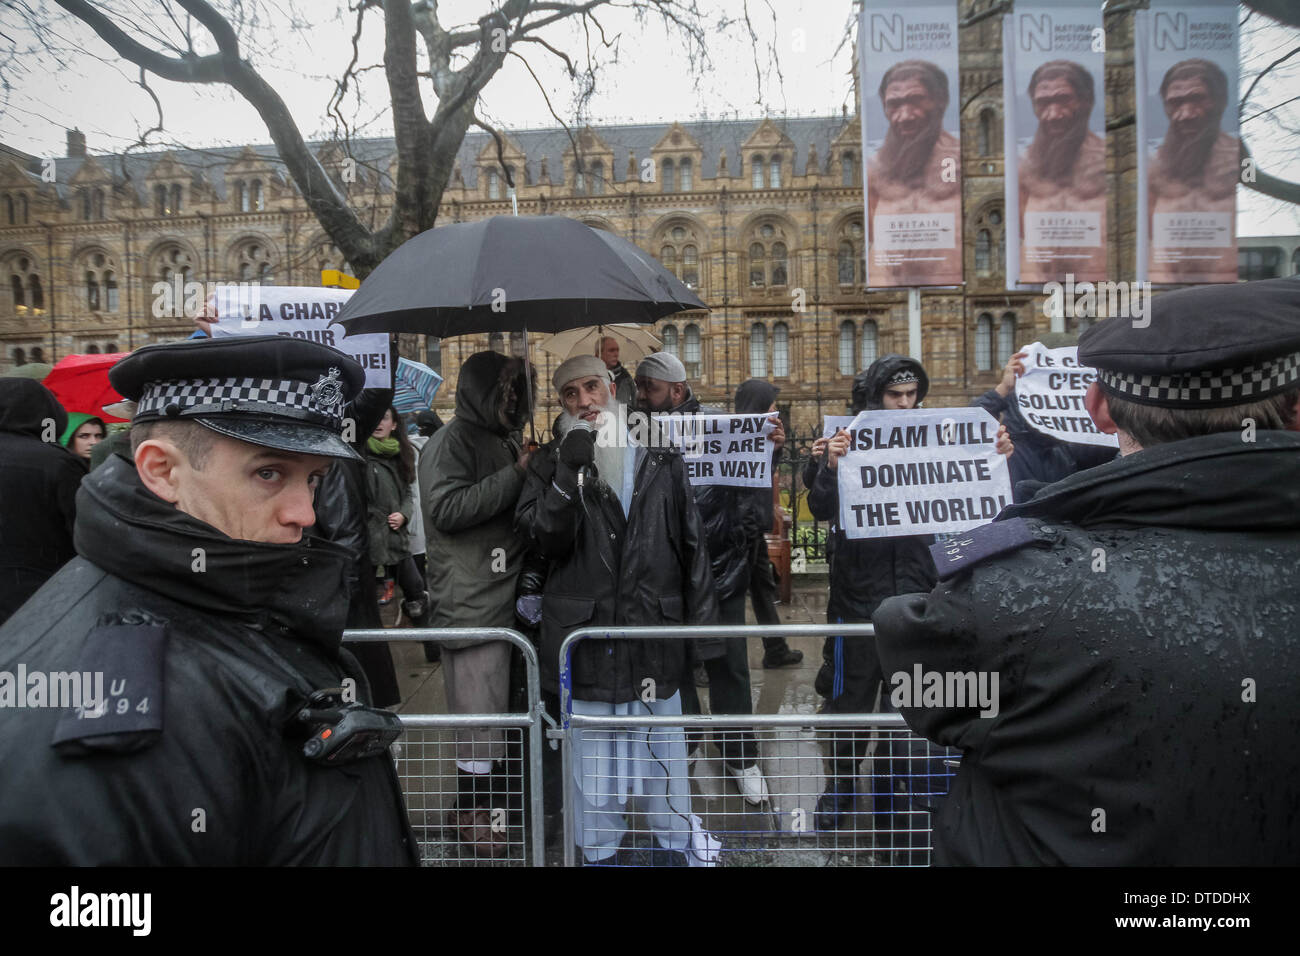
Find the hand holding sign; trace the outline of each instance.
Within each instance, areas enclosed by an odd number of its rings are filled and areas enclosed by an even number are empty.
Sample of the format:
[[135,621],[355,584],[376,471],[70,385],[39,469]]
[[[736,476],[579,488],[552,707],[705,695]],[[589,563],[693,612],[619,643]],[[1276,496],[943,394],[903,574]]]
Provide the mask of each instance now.
[[1004,376],[1000,383],[995,387],[995,391],[1003,398],[1008,397],[1015,388],[1017,377],[1025,374],[1026,369],[1023,360],[1030,354],[1025,351],[1020,351],[1011,356],[1004,369]]

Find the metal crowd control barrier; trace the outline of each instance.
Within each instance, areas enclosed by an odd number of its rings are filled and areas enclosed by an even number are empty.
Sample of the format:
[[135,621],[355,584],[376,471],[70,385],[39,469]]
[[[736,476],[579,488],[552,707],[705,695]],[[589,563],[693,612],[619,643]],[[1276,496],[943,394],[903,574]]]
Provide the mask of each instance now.
[[[847,639],[874,639],[872,624],[784,625],[758,626],[582,628],[567,635],[560,650],[560,675],[564,795],[564,865],[574,866],[579,848],[614,865],[682,865],[683,855],[664,853],[657,836],[666,833],[673,844],[685,840],[687,865],[929,865],[931,850],[931,811],[946,792],[959,755],[913,734],[898,713],[843,714],[653,715],[648,705],[630,704],[621,715],[575,713],[572,696],[572,655],[575,642],[586,639],[672,639],[842,636]],[[744,736],[750,734],[770,793],[757,808],[743,799],[721,761],[706,760],[703,739],[698,760],[687,761],[685,736],[707,736],[730,753],[740,753]],[[835,780],[848,805],[830,827],[819,826],[829,819],[817,813],[817,801]],[[580,793],[574,778],[575,761],[583,761]],[[857,765],[870,756],[871,773],[858,775]],[[839,759],[823,774],[823,757]],[[838,773],[847,765],[854,770],[844,777]]]
[[[474,645],[505,640],[520,651],[526,666],[527,713],[483,714],[399,714],[405,729],[393,756],[423,865],[544,865],[541,752],[543,737],[537,655],[533,644],[515,630],[503,628],[405,629],[347,630],[342,637],[345,642],[466,642]],[[470,732],[500,730],[505,736],[505,773],[488,775],[489,782],[468,808],[457,804],[472,802],[461,796],[457,768],[457,736],[464,740]],[[486,742],[469,743],[479,751],[474,756],[487,756]]]

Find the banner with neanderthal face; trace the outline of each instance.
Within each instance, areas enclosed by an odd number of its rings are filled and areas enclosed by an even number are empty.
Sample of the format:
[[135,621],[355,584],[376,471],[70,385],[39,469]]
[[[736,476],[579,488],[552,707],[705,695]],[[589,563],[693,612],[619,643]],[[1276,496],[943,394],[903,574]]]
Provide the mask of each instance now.
[[1236,189],[1242,170],[1238,132],[1238,4],[1231,0],[1151,0],[1150,10],[1139,12],[1135,25],[1135,87],[1137,107],[1139,222],[1137,244],[1137,275],[1154,283],[1221,283],[1237,281]]
[[955,0],[902,4],[880,0],[866,0],[861,13],[858,39],[868,254],[868,286],[875,287],[954,285],[962,283],[962,219],[957,10]]
[[1008,287],[1063,281],[1072,274],[1076,282],[1105,280],[1107,269],[1107,192],[1104,94],[1105,40],[1100,4],[1017,0],[1014,11],[1004,18],[1004,137]]

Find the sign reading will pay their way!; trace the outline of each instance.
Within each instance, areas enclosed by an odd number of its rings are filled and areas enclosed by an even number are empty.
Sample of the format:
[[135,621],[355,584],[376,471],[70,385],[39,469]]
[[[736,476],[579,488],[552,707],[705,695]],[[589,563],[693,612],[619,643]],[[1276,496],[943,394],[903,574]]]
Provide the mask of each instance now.
[[1095,369],[1079,366],[1076,345],[1052,350],[1036,342],[1022,349],[1028,354],[1024,360],[1025,372],[1015,383],[1015,400],[1022,416],[1035,430],[1061,441],[1118,448],[1118,437],[1100,431],[1092,420],[1084,404],[1084,396],[1096,377]]
[[311,287],[285,287],[246,285],[216,286],[214,295],[217,320],[211,327],[213,337],[274,334],[313,341],[333,347],[353,358],[366,370],[366,388],[391,388],[393,371],[390,365],[388,334],[383,332],[347,336],[341,325],[330,326],[354,291]]
[[772,448],[766,437],[775,427],[768,414],[733,415],[657,415],[653,418],[665,432],[672,445],[681,449],[692,485],[722,485],[740,487],[771,487],[770,467]]
[[840,524],[848,538],[888,537],[958,532],[990,522],[1012,499],[1006,459],[995,451],[998,422],[981,408],[950,408],[861,412],[849,426],[850,452],[838,461],[838,488],[840,500]]

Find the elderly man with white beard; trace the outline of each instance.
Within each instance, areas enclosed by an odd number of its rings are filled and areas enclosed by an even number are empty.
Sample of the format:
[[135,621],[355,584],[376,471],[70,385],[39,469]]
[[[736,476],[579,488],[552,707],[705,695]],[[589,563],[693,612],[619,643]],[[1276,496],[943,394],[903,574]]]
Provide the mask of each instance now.
[[[715,623],[717,607],[708,551],[683,460],[675,449],[637,445],[624,429],[626,414],[614,399],[610,374],[599,356],[575,356],[562,364],[552,378],[563,408],[554,438],[533,456],[516,512],[516,529],[548,563],[541,613],[541,673],[543,689],[559,693],[558,654],[565,635],[589,626],[676,626]],[[714,846],[691,814],[685,738],[680,728],[670,730],[575,734],[573,788],[579,845],[588,864],[631,862],[634,850],[621,844],[627,828],[623,813],[629,796],[641,797],[657,843],[649,855],[655,865],[704,865],[713,855],[699,848]],[[574,646],[570,675],[573,713],[590,715],[679,715],[685,655],[682,640],[590,640]]]

